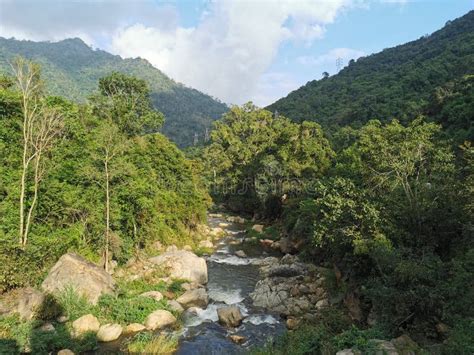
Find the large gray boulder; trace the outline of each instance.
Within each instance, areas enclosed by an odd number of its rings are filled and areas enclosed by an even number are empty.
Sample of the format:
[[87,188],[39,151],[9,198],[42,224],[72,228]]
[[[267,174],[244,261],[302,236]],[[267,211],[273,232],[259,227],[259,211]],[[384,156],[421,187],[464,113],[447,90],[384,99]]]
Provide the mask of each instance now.
[[71,287],[79,294],[83,296],[91,303],[96,304],[99,298],[103,294],[114,294],[115,290],[115,283],[113,279],[105,270],[74,253],[68,253],[60,257],[57,263],[53,266],[48,275],[42,284],[43,290],[52,294],[60,292],[66,288]]
[[242,323],[243,317],[239,307],[235,306],[230,306],[221,308],[217,310],[219,321],[222,325],[229,327],[237,327]]
[[171,251],[155,257],[150,258],[149,261],[166,269],[169,273],[170,277],[178,279],[185,279],[200,284],[206,284],[208,280],[207,265],[205,259],[199,257],[191,252],[183,250],[176,251]]

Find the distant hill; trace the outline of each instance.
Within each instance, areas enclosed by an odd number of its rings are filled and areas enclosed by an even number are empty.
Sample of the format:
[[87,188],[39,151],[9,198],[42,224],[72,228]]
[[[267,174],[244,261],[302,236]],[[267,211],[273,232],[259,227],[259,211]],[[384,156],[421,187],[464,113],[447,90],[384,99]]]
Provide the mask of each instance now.
[[146,80],[152,88],[152,99],[156,108],[165,114],[166,120],[162,132],[182,147],[193,144],[195,132],[201,141],[204,137],[206,129],[211,127],[212,122],[229,109],[226,105],[207,95],[178,83],[171,79],[144,59],[124,59],[101,50],[93,50],[80,39],[67,39],[56,43],[44,42],[20,41],[13,39],[7,39],[0,37],[0,71],[10,71],[8,61],[18,54],[41,63],[46,86],[50,93],[64,96],[74,101],[85,101],[90,94],[97,88],[98,79],[114,71],[126,73]]
[[[464,131],[460,134],[473,138],[472,123],[474,119],[474,110],[472,92],[473,79],[469,74],[474,74],[474,10],[461,17],[448,23],[440,30],[417,40],[350,62],[348,66],[335,75],[327,78],[310,82],[267,107],[270,111],[276,111],[296,121],[308,120],[317,121],[325,128],[331,130],[344,125],[358,126],[373,118],[385,121],[396,118],[405,123],[422,114],[430,114],[447,128],[453,127]],[[457,113],[448,111],[455,109]]]

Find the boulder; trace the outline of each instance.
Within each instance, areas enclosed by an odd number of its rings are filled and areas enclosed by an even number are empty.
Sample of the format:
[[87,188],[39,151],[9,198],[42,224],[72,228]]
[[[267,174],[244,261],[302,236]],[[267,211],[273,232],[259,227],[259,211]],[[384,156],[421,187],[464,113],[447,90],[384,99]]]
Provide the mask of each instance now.
[[233,342],[237,344],[241,344],[245,342],[246,340],[247,339],[243,336],[235,334],[231,335],[229,337]]
[[73,335],[77,337],[89,332],[97,333],[100,327],[100,324],[97,318],[91,314],[87,314],[75,320],[72,324],[73,331]]
[[184,308],[182,307],[180,303],[175,300],[171,300],[167,302],[170,309],[178,313],[180,313],[184,312]]
[[289,238],[285,237],[279,240],[280,251],[285,254],[288,254],[293,252],[294,250],[294,248]]
[[349,349],[345,349],[337,352],[336,355],[361,355],[361,352],[357,350]]
[[268,248],[272,246],[274,242],[274,241],[270,239],[261,239],[260,242],[261,246],[265,248]]
[[52,323],[47,322],[40,326],[39,329],[42,332],[54,332],[55,330],[55,328]]
[[53,294],[61,291],[68,287],[74,288],[76,292],[83,296],[91,303],[96,304],[99,298],[103,294],[115,294],[115,283],[113,279],[105,270],[90,262],[78,255],[73,253],[67,253],[62,256],[52,268],[45,279],[42,284],[42,290]]
[[399,355],[399,354],[397,350],[393,344],[389,341],[385,340],[384,340],[373,339],[368,341],[373,344],[375,346],[376,350],[374,354],[379,355]]
[[411,339],[408,335],[404,334],[392,340],[391,341],[391,342],[395,347],[398,352],[404,355],[413,355],[418,354],[420,353],[420,349],[417,343]]
[[63,349],[59,351],[58,351],[57,355],[75,355],[75,354],[72,350],[68,349]]
[[235,252],[235,255],[241,258],[245,258],[247,257],[246,253],[242,250],[239,250]]
[[168,311],[164,310],[157,310],[152,313],[147,317],[145,321],[145,325],[146,329],[151,330],[155,330],[164,328],[170,326],[174,325],[177,321],[173,314]]
[[256,224],[252,226],[252,230],[253,230],[259,233],[263,233],[264,227],[265,226],[260,224]]
[[98,341],[103,342],[108,342],[113,341],[118,339],[122,333],[122,327],[118,324],[105,324],[100,327],[97,333],[97,337]]
[[40,313],[44,300],[45,302],[45,295],[41,292],[33,288],[28,287],[28,288],[21,289],[17,295],[17,300],[18,302],[16,310],[22,320],[30,320],[37,317],[39,311]]
[[167,252],[159,256],[150,258],[149,261],[166,269],[172,278],[183,279],[200,284],[206,284],[208,280],[207,265],[205,259],[197,256],[193,253],[188,251],[181,250],[179,251]]
[[230,216],[226,218],[227,221],[231,223],[243,224],[245,223],[245,219],[239,216]]
[[199,247],[204,248],[213,248],[214,246],[212,242],[208,240],[203,240],[199,242]]
[[192,307],[196,307],[205,308],[208,303],[208,296],[206,290],[203,288],[192,289],[187,291],[176,300],[182,306],[186,309]]
[[163,295],[161,292],[157,291],[150,291],[143,293],[138,296],[143,297],[151,298],[157,301],[159,301],[163,299]]
[[131,323],[125,327],[124,332],[126,334],[131,334],[140,332],[146,329],[147,328],[143,325],[139,323]]
[[219,308],[217,311],[218,315],[219,323],[225,326],[230,327],[237,327],[242,323],[243,317],[239,308],[240,307],[234,306],[229,306],[227,307]]
[[289,330],[293,330],[297,328],[299,326],[300,322],[300,320],[296,318],[291,317],[286,320],[286,326]]

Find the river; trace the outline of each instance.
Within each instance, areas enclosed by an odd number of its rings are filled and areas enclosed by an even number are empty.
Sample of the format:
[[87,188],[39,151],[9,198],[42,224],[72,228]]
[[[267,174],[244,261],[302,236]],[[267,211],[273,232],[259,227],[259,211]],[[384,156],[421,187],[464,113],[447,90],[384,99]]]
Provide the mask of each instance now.
[[[246,234],[241,225],[227,222],[223,216],[211,215],[208,220],[210,228],[220,226],[226,231],[226,236],[219,240],[214,253],[207,258],[208,274],[209,280],[207,286],[209,298],[209,304],[205,310],[199,310],[196,315],[187,311],[184,315],[184,326],[181,336],[177,354],[185,355],[198,354],[238,354],[247,353],[251,347],[263,345],[266,341],[283,333],[285,329],[284,324],[278,315],[253,307],[249,294],[253,291],[256,283],[259,279],[258,261],[268,256],[258,245],[244,242]],[[242,325],[234,329],[225,328],[218,323],[217,309],[227,305],[237,305],[245,317]],[[239,345],[235,343],[228,337],[233,334],[245,337],[245,341]],[[235,255],[236,250],[243,250],[248,257],[241,258]]]

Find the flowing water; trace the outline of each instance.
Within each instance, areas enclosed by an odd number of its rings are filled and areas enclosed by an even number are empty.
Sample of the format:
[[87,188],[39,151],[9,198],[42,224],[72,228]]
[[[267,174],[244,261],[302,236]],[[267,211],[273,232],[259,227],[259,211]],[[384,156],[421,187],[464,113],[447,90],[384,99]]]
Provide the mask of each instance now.
[[[185,355],[196,354],[238,354],[247,353],[252,346],[264,344],[268,339],[282,334],[285,328],[278,315],[253,307],[249,296],[259,278],[259,270],[256,261],[267,256],[262,251],[260,247],[243,242],[246,235],[241,225],[230,223],[228,227],[223,227],[228,235],[220,240],[214,253],[207,258],[208,274],[209,280],[207,287],[209,298],[209,304],[206,309],[200,310],[195,314],[188,312],[184,315],[184,326],[177,354]],[[241,326],[235,329],[229,329],[222,326],[218,323],[217,309],[228,305],[235,305],[239,307],[245,318]],[[209,217],[209,227],[215,227],[222,223],[228,223],[221,217]],[[245,341],[238,346],[228,337],[233,334],[245,337]],[[236,250],[243,250],[246,254],[247,258],[240,258],[235,255]]]

